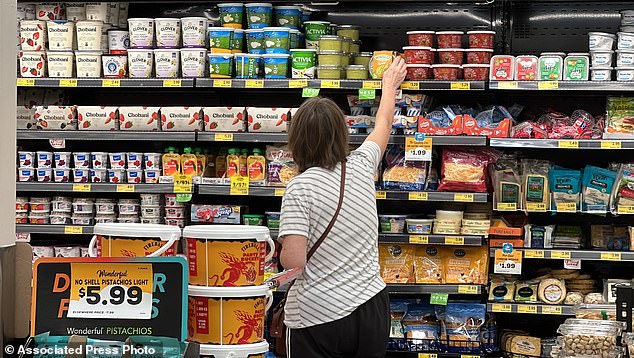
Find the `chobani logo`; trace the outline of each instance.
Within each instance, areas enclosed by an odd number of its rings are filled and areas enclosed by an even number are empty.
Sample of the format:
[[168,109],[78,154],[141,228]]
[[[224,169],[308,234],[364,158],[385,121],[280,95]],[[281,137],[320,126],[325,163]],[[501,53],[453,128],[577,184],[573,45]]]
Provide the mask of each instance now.
[[22,60],[25,61],[30,61],[37,62],[42,61],[42,57],[34,56],[22,56]]
[[21,28],[22,31],[29,32],[38,32],[39,30],[38,26],[30,27],[27,25],[23,25]]
[[274,115],[270,114],[257,114],[256,117],[258,119],[279,119],[279,115],[277,114]]
[[78,27],[77,30],[79,32],[90,32],[95,33],[97,32],[97,28],[95,27]]
[[96,57],[87,57],[81,58],[83,57],[77,57],[77,62],[80,63],[96,63],[98,62],[98,58]]
[[235,118],[235,115],[230,113],[215,113],[211,116],[214,118],[220,118],[220,119],[224,118],[231,119]]
[[65,27],[55,28],[50,28],[49,26],[48,31],[51,32],[65,33],[69,32],[70,29]]
[[57,57],[49,56],[48,61],[51,62],[70,62],[70,57]]
[[65,120],[66,118],[66,116],[64,115],[54,115],[50,114],[52,115],[45,115],[44,114],[43,119],[48,120]]
[[178,113],[170,113],[169,116],[170,118],[179,119],[188,119],[190,118],[190,114],[184,113],[186,114]]
[[102,112],[97,112],[93,113],[89,112],[86,112],[85,115],[85,117],[100,118],[106,118],[107,116],[107,114]]
[[126,115],[130,118],[149,118],[150,116],[150,114],[148,113],[129,113]]

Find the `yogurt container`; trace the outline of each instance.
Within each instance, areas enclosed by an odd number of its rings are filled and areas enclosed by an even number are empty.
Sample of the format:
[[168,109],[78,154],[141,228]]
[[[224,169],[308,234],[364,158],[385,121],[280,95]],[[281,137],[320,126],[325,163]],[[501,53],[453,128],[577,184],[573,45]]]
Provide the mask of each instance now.
[[34,152],[26,151],[18,151],[18,159],[19,167],[26,168],[30,168],[34,167],[35,162],[34,159],[36,157]]
[[90,155],[92,168],[99,169],[105,169],[107,168],[108,158],[108,153],[104,152],[92,152]]
[[35,169],[33,168],[19,168],[18,171],[18,181],[22,182],[26,182],[33,181],[35,178]]
[[182,48],[180,51],[180,57],[181,69],[182,77],[187,78],[201,78],[205,76],[206,68],[207,53],[206,49],[202,48]]
[[595,66],[611,66],[612,64],[613,51],[611,50],[598,50],[596,51],[591,51],[591,57],[592,65]]
[[177,197],[176,194],[165,194],[165,206],[168,207],[184,207],[184,204],[177,201]]
[[160,170],[156,169],[145,169],[144,172],[145,183],[150,184],[154,184],[159,182],[160,172]]
[[85,11],[87,20],[100,21],[104,23],[108,23],[109,3],[107,2],[90,2],[85,4]]
[[126,157],[125,153],[119,152],[111,152],[110,154],[109,152],[110,167],[113,169],[125,169],[126,163]]
[[290,45],[290,29],[282,27],[267,27],[263,28],[265,44],[265,54],[285,54],[289,53]]
[[316,60],[317,50],[313,49],[290,49],[291,57],[291,78],[297,78],[314,79],[316,74]]
[[75,59],[76,71],[77,77],[82,78],[96,78],[101,77],[102,63],[102,53],[99,51],[88,51],[84,52],[80,51],[75,51]]
[[109,53],[109,37],[108,33],[112,28],[113,27],[109,24],[104,24],[102,28],[102,32],[101,37],[102,37],[101,44],[101,51],[106,54]]
[[102,55],[103,77],[108,78],[126,78],[127,76],[128,59],[127,55]]
[[176,18],[155,18],[155,34],[156,44],[157,48],[176,48],[180,47],[181,31],[181,23],[180,19]]
[[87,152],[75,152],[74,154],[73,152],[73,157],[74,167],[77,169],[85,169],[90,168],[91,156],[91,154]]
[[634,25],[634,10],[623,10],[620,12],[621,16],[621,25]]
[[160,169],[160,164],[162,156],[160,153],[144,153],[143,155],[144,167],[147,169]]
[[152,76],[154,65],[154,50],[150,49],[128,49],[127,53],[129,65],[128,64],[129,78],[151,78]]
[[148,18],[129,18],[128,21],[129,28],[130,48],[153,48],[154,42],[154,19]]
[[617,61],[616,59],[617,67],[621,67],[634,66],[634,49],[630,49],[632,50],[618,50],[616,51],[617,55]]
[[165,217],[171,219],[183,219],[186,217],[187,211],[185,207],[166,207],[165,210]]
[[143,154],[141,153],[133,152],[130,152],[126,153],[126,160],[128,169],[140,169],[142,168],[143,158]]
[[117,219],[116,215],[98,215],[96,216],[95,217],[95,223],[97,224],[110,223],[114,223],[118,220]]
[[48,77],[60,78],[58,77],[73,77],[73,70],[75,61],[73,52],[60,52],[48,51],[47,54]]
[[94,168],[90,170],[90,172],[91,182],[95,183],[106,182],[107,180],[107,171],[105,168],[101,168],[97,169]]
[[88,169],[76,169],[74,170],[73,171],[73,182],[78,183],[85,183],[89,182],[90,176],[90,170]]
[[65,21],[60,20],[56,21],[47,21],[48,44],[49,50],[72,50],[73,48],[75,29],[75,23],[71,21]]
[[330,23],[323,21],[304,21],[305,34],[306,48],[315,49],[319,49],[319,37],[330,34]]
[[140,197],[140,202],[142,206],[157,206],[161,204],[161,195],[159,194],[141,194]]
[[49,224],[50,217],[47,215],[36,215],[32,214],[30,215],[29,216],[29,223],[33,225],[45,225]]
[[108,33],[109,54],[127,54],[127,50],[128,50],[130,46],[129,33],[128,31],[120,30],[109,30]]
[[233,37],[234,29],[227,27],[210,27],[208,29],[210,48],[212,53],[231,53]]
[[281,216],[281,212],[265,212],[265,213],[267,217],[267,225],[269,229],[279,229],[280,220]]
[[403,233],[405,228],[405,221],[407,217],[406,215],[379,215],[379,220],[380,224],[381,232],[386,233]]
[[547,55],[539,57],[538,74],[538,80],[561,80],[563,77],[563,60],[561,57],[552,55]]
[[[291,29],[290,32],[290,47],[291,49],[300,48],[300,39],[299,41],[300,35],[300,31],[296,29]],[[303,45],[305,42],[302,41],[301,44]]]
[[67,168],[64,169],[56,168],[53,173],[54,175],[54,182],[70,182],[71,170]]
[[259,69],[261,60],[261,55],[257,54],[248,54],[238,53],[234,55],[235,69],[235,77],[241,79],[255,79],[259,77]]
[[589,40],[589,51],[600,50],[612,50],[616,39],[616,36],[612,34],[600,32],[588,32]]
[[231,78],[232,68],[232,63],[233,55],[229,54],[219,54],[209,53],[208,56],[210,78]]
[[448,48],[462,48],[462,38],[465,32],[459,31],[442,31],[440,32],[436,32],[437,44],[439,49]]
[[243,24],[244,4],[240,3],[218,3],[219,15],[222,27],[227,27],[241,29]]
[[180,63],[180,49],[155,49],[154,54],[155,74],[156,78],[174,78],[179,77]]
[[126,174],[125,170],[121,169],[109,169],[107,172],[108,182],[113,183],[124,183],[126,180]]
[[37,167],[40,168],[52,168],[53,158],[53,154],[52,152],[42,151],[38,151],[37,153],[36,151],[37,161]]
[[70,165],[72,156],[71,152],[55,152],[54,155],[54,160],[55,168],[59,168],[64,169],[70,168]]
[[143,181],[143,170],[141,169],[128,169],[127,172],[127,183],[132,183],[136,184],[144,182]]
[[143,224],[161,224],[161,218],[155,218],[141,217],[140,219],[140,223]]
[[258,29],[266,27],[271,26],[272,22],[273,12],[273,8],[272,4],[268,3],[250,3],[245,5],[246,9],[247,22],[250,29]]
[[64,3],[54,2],[50,3],[42,2],[44,3],[39,3],[35,5],[35,14],[37,20],[62,20],[65,14],[64,7]]
[[160,206],[156,205],[142,205],[141,208],[141,213],[142,217],[153,218],[160,218],[162,213],[162,209]]
[[207,23],[207,19],[203,17],[187,17],[181,19],[182,35],[182,47],[204,48],[206,45]]
[[46,56],[45,52],[41,51],[19,51],[20,67],[20,76],[28,78],[29,77],[33,78],[34,77],[38,78],[40,77],[44,77],[46,72]]
[[298,29],[300,25],[301,19],[301,7],[297,6],[276,6],[274,9],[275,12],[276,26],[288,27],[294,29]]
[[27,51],[39,51],[45,49],[45,45],[47,37],[46,22],[39,20],[22,20],[19,27],[21,47],[22,50]]
[[433,225],[433,219],[406,219],[407,231],[410,234],[431,234]]
[[290,55],[288,54],[265,54],[262,56],[264,65],[264,77],[268,79],[280,79],[288,77],[288,67]]
[[108,23],[114,27],[117,27],[119,24],[119,15],[120,4],[117,2],[110,2],[109,5],[108,16],[107,23]]
[[240,29],[235,29],[234,32],[232,42],[232,53],[242,53],[244,49],[244,40],[245,36],[244,34],[244,30]]
[[634,33],[620,32],[616,34],[618,35],[617,49],[630,49],[634,48]]
[[52,173],[53,173],[51,168],[38,168],[36,173],[37,175],[37,181],[40,182],[50,182],[52,178]]
[[51,214],[50,219],[50,223],[53,225],[66,225],[71,224],[72,220],[70,214],[57,213],[55,214]]
[[71,2],[73,3],[66,3],[66,19],[70,21],[74,21],[74,22],[86,20],[86,14],[85,3]]
[[119,2],[119,19],[117,27],[121,29],[127,29],[128,27],[128,23],[127,21],[128,17],[129,3],[125,2],[121,2],[120,4]]
[[245,38],[247,46],[247,51],[252,54],[265,54],[265,46],[264,33],[262,29],[249,29],[244,31],[245,34]]
[[102,39],[103,23],[99,21],[79,21],[75,24],[77,39],[77,46],[78,50],[83,51],[101,51],[102,47]]
[[616,80],[619,81],[634,81],[634,66],[631,66],[627,67],[617,67],[616,70],[617,75]]

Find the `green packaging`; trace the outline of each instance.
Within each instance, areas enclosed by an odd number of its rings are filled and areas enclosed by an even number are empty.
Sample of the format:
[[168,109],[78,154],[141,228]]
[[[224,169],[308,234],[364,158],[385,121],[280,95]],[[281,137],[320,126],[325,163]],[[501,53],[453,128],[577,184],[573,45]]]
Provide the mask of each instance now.
[[314,79],[316,72],[316,57],[317,51],[314,49],[291,49],[291,70],[292,78],[299,78]]
[[587,81],[589,78],[589,56],[568,56],[565,60],[564,80],[577,81]]
[[304,24],[305,29],[306,47],[308,48],[319,49],[319,38],[324,35],[330,35],[330,23],[323,21],[306,21]]
[[563,76],[563,59],[558,56],[549,55],[545,56],[541,56],[539,59],[538,72],[539,72],[538,79],[543,80],[550,81],[561,80]]
[[211,50],[217,49],[230,51],[232,49],[233,41],[233,35],[235,29],[227,27],[211,27],[213,28],[208,28],[210,47]]

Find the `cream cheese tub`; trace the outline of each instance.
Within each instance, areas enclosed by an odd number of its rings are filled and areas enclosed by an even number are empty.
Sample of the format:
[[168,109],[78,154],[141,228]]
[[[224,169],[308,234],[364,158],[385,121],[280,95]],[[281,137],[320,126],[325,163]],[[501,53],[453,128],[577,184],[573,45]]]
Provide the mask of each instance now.
[[46,22],[39,20],[22,20],[20,23],[20,29],[19,27],[20,35],[21,49],[25,51],[39,51],[45,48],[45,44],[47,35],[46,26]]
[[102,46],[102,35],[103,23],[98,21],[79,21],[75,24],[77,39],[77,50],[85,50],[92,51],[101,50]]
[[202,48],[182,48],[180,51],[181,60],[180,58],[182,77],[187,78],[201,78],[205,76],[207,53],[206,49]]
[[181,23],[180,19],[176,18],[155,18],[155,34],[156,44],[157,48],[176,48],[180,47],[181,31]]
[[45,52],[41,51],[19,51],[20,69],[20,76],[28,78],[35,78],[44,77],[46,72],[46,56]]
[[128,70],[130,78],[151,78],[153,70],[154,62],[153,60],[154,56],[154,50],[150,49],[129,49],[127,55],[128,53]]
[[102,55],[103,77],[108,78],[123,78],[127,77],[127,70],[128,64],[127,59],[127,55]]
[[130,46],[129,32],[124,30],[108,30],[108,49],[110,54],[126,54]]
[[229,288],[190,286],[188,288],[188,340],[204,344],[229,345],[238,345],[258,343],[264,341],[264,326],[266,313],[272,302],[272,295],[267,285],[247,287],[233,287]]
[[187,17],[181,19],[182,47],[204,48],[206,45],[207,19],[203,17]]
[[47,29],[49,46],[49,50],[72,50],[74,41],[75,29],[75,23],[70,21],[47,21]]
[[154,49],[154,54],[155,74],[156,78],[174,78],[179,77],[180,61],[180,49]]
[[128,23],[130,42],[130,48],[153,48],[154,42],[154,19],[148,18],[128,18]]
[[[272,257],[275,247],[268,228],[259,226],[219,225],[198,225],[186,227],[183,232],[186,243],[185,249],[189,264],[189,280],[190,284],[201,286],[221,286],[228,287],[261,285],[264,281],[264,263]],[[267,256],[267,245],[270,250]]]
[[74,54],[72,51],[64,52],[59,52],[47,51],[48,77],[73,77],[74,59]]
[[268,343],[264,341],[258,343],[239,345],[213,345],[201,344],[199,350],[200,356],[208,358],[264,358],[267,351],[268,353]]
[[77,77],[82,78],[96,78],[101,77],[102,63],[102,53],[99,51],[75,51],[75,57],[76,71]]
[[176,254],[178,241],[181,235],[181,230],[177,227],[162,225],[140,224],[97,224],[94,228],[94,235],[90,242],[89,249],[89,253],[91,257],[142,257],[173,256]]

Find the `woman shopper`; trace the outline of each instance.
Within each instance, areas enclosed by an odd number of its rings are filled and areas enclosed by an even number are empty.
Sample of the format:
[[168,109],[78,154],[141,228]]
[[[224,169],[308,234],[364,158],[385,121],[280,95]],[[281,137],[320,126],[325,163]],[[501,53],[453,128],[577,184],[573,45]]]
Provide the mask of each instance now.
[[326,98],[313,98],[304,102],[293,118],[289,133],[289,146],[301,174],[294,178],[287,187],[283,200],[279,235],[283,240],[281,263],[286,269],[301,268],[303,272],[290,289],[285,306],[285,322],[287,327],[286,346],[287,356],[291,358],[324,358],[337,357],[374,358],[384,357],[389,333],[389,300],[385,285],[380,276],[378,260],[378,224],[374,178],[389,138],[394,116],[395,96],[406,74],[406,66],[402,58],[397,57],[384,75],[382,82],[382,95],[374,130],[357,150],[349,152],[348,131],[342,110],[331,100]]

